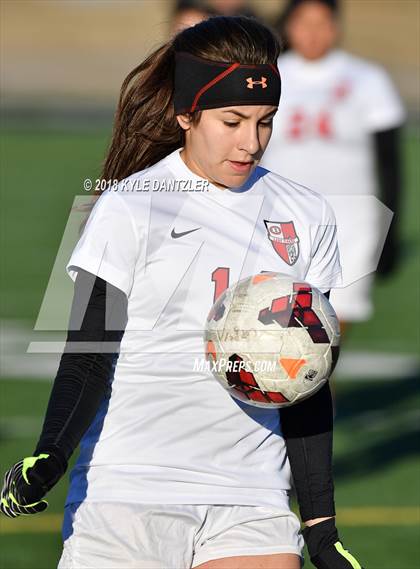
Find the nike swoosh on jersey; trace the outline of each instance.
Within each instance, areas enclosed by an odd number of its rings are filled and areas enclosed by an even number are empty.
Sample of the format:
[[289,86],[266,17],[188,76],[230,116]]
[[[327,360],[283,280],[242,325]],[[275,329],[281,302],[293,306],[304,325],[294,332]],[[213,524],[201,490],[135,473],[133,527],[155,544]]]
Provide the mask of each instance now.
[[175,239],[182,237],[188,234],[198,230],[202,228],[200,227],[194,229],[178,233],[177,234],[173,228],[171,232],[171,237]]

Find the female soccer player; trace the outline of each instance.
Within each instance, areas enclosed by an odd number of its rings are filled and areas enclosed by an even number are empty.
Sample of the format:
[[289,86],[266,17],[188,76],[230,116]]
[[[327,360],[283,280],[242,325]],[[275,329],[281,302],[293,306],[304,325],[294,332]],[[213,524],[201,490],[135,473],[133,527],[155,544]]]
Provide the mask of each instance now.
[[195,371],[194,362],[203,355],[202,326],[215,299],[226,287],[243,277],[263,271],[281,271],[309,281],[327,293],[340,274],[334,217],[322,196],[257,166],[267,144],[280,95],[280,77],[275,64],[280,48],[272,33],[257,21],[243,17],[215,17],[181,32],[132,71],[123,83],[112,140],[102,178],[119,181],[98,198],[66,269],[76,282],[67,341],[51,394],[42,432],[33,455],[19,462],[6,473],[0,509],[8,516],[40,512],[48,505],[42,498],[65,472],[69,458],[80,441],[80,456],[71,474],[63,527],[64,547],[59,569],[74,567],[244,569],[299,569],[303,543],[297,517],[290,511],[288,495],[292,470],[304,526],[303,533],[313,562],[321,569],[353,569],[361,567],[340,542],[335,524],[332,472],[332,406],[328,383],[311,399],[280,412],[253,407],[233,399],[207,371]]
[[[272,136],[261,165],[327,195],[335,211],[343,273],[343,287],[333,289],[331,299],[341,322],[363,321],[371,317],[373,310],[371,295],[372,272],[376,267],[382,238],[377,203],[368,197],[377,195],[394,214],[398,214],[400,182],[399,140],[404,111],[397,93],[388,76],[380,66],[336,48],[339,32],[337,0],[289,0],[281,20],[281,27],[290,50],[280,56],[278,65],[283,81],[282,104],[274,120]],[[399,250],[394,218],[378,268],[379,274],[388,275],[395,268]]]

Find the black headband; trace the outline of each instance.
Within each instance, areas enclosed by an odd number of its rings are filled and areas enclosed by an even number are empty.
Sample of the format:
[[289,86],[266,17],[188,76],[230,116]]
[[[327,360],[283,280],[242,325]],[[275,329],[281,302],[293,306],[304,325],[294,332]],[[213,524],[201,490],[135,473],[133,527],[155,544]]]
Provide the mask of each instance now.
[[184,52],[176,52],[174,105],[176,115],[200,110],[239,105],[269,105],[278,106],[281,89],[281,82],[279,72],[275,64],[258,64],[252,65],[236,63],[216,62],[200,58]]

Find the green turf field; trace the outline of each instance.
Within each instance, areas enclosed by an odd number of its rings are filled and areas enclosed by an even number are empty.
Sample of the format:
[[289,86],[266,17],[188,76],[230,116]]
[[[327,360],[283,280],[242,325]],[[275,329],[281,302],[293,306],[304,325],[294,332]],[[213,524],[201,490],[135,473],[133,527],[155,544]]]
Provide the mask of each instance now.
[[[418,452],[420,395],[417,378],[395,378],[394,381],[341,381],[336,383],[335,473],[338,522],[344,543],[356,553],[367,569],[415,569],[420,567],[420,465]],[[1,136],[2,242],[1,271],[1,317],[35,321],[74,196],[83,194],[82,184],[85,177],[95,178],[105,150],[107,133],[103,132],[10,132]],[[419,176],[418,161],[420,139],[412,132],[405,137],[406,189],[402,219],[402,262],[398,275],[377,285],[375,298],[376,314],[372,321],[354,327],[348,338],[347,349],[404,353],[415,353],[419,349],[418,302],[419,267],[417,258],[420,243],[419,228]],[[66,488],[65,479],[50,493],[50,508],[43,515],[17,520],[1,519],[1,568],[43,569],[55,567],[60,553],[59,529]],[[1,470],[31,452],[40,430],[50,387],[48,382],[4,378],[0,383],[1,422]],[[313,569],[309,562],[304,566]]]
[[[419,529],[419,462],[415,452],[418,447],[418,413],[420,397],[416,378],[401,381],[375,382],[339,382],[337,386],[337,410],[335,437],[336,502],[338,509],[338,521],[344,543],[356,552],[369,569],[418,569],[420,560]],[[66,489],[66,480],[62,480],[50,495],[50,508],[38,517],[13,520],[2,519],[1,558],[3,568],[54,568],[60,553],[59,527]],[[1,432],[5,439],[1,445],[2,465],[11,464],[33,448],[41,423],[42,412],[48,396],[49,387],[46,382],[3,380],[2,385],[3,402]],[[312,568],[309,562],[305,566]]]

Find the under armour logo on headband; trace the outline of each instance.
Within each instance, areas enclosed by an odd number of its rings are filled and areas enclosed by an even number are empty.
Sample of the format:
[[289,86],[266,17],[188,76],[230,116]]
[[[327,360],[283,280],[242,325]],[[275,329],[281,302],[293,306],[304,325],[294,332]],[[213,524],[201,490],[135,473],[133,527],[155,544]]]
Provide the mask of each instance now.
[[174,108],[177,115],[185,113],[192,113],[196,111],[241,105],[267,105],[278,106],[281,88],[281,80],[276,63],[257,64],[234,62],[212,61],[184,52],[176,52],[174,103]]
[[246,79],[247,83],[247,88],[252,89],[254,88],[254,85],[261,85],[261,87],[262,89],[267,88],[267,78],[262,76],[260,81],[255,81],[250,77]]

